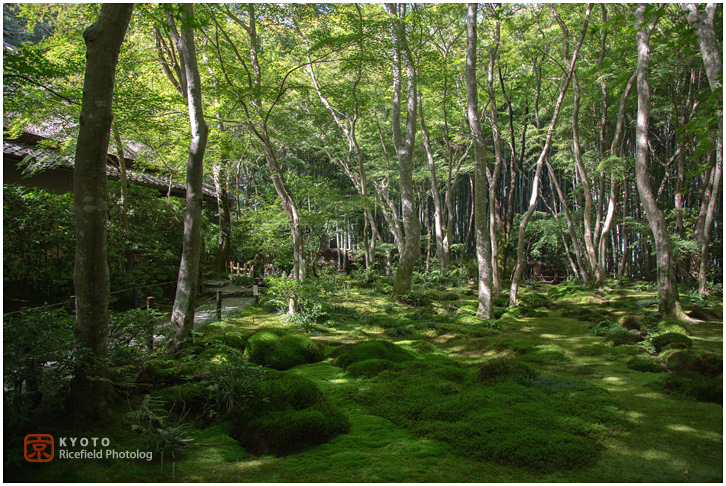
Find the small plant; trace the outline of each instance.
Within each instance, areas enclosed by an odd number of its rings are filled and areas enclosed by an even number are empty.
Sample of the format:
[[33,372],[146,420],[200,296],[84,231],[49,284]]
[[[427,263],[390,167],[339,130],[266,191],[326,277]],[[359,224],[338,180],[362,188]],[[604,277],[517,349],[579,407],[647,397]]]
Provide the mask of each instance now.
[[193,440],[187,434],[187,424],[178,424],[174,426],[168,426],[164,423],[168,418],[168,414],[164,415],[164,408],[165,402],[161,399],[145,395],[138,409],[128,412],[127,416],[139,421],[142,433],[139,439],[144,449],[160,457],[160,478],[163,472],[164,455],[171,455],[174,460],[177,453],[188,447],[188,443]]

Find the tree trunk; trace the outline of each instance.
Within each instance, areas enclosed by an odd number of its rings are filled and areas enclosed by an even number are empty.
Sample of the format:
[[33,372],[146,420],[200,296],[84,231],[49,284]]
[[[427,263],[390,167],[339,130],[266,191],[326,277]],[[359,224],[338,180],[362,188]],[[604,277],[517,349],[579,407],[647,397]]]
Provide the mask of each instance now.
[[479,125],[478,97],[476,80],[477,48],[477,25],[476,21],[478,4],[469,2],[467,17],[466,83],[467,89],[467,114],[475,151],[475,187],[474,198],[475,216],[476,250],[479,269],[478,288],[478,309],[477,316],[483,319],[490,319],[492,314],[492,286],[490,230],[487,224],[486,213],[488,191],[486,183],[486,163],[484,138]]
[[[413,155],[416,127],[417,93],[414,67],[403,26],[397,10],[398,4],[384,4],[391,17],[390,24],[393,43],[393,61],[392,66],[394,86],[394,93],[392,107],[393,136],[398,158],[400,177],[399,181],[404,235],[401,253],[399,257],[399,264],[395,277],[393,294],[394,298],[411,290],[413,268],[420,253],[420,222],[415,206],[416,202],[413,186]],[[407,95],[407,117],[405,135],[405,141],[402,137],[400,126],[401,96],[401,60],[405,64],[408,84]]]
[[659,311],[666,318],[685,318],[685,314],[681,310],[675,278],[675,262],[670,238],[663,213],[658,207],[649,184],[648,175],[648,138],[650,103],[650,94],[648,78],[649,62],[649,42],[650,32],[643,20],[646,4],[638,4],[635,14],[635,25],[638,50],[637,80],[638,102],[638,112],[636,130],[636,141],[635,164],[637,186],[643,208],[650,225],[656,246]]
[[444,247],[444,236],[442,227],[443,215],[441,200],[439,193],[438,180],[436,174],[433,152],[431,145],[428,131],[425,124],[423,105],[419,96],[419,115],[421,126],[421,130],[424,137],[424,145],[429,165],[431,185],[431,192],[434,208],[434,233],[436,244],[436,253],[439,260],[439,264],[442,274],[448,269],[448,253]]
[[[109,382],[103,379],[109,375],[105,367],[108,339],[108,309],[110,288],[106,237],[108,194],[106,162],[113,116],[112,107],[116,68],[121,47],[133,9],[133,4],[104,4],[97,21],[85,30],[84,37],[87,48],[87,61],[74,169],[74,206],[76,249],[74,271],[74,284],[76,299],[76,313],[75,332],[78,347],[87,351],[86,359],[78,361],[68,400],[68,407],[77,418],[101,419],[110,415],[109,402],[113,396],[113,390]],[[90,379],[91,375],[102,379]]]
[[181,13],[181,35],[176,30],[175,22],[170,10],[168,16],[170,31],[174,38],[184,72],[181,83],[187,100],[191,133],[190,149],[187,164],[186,203],[182,253],[177,283],[176,293],[171,316],[171,323],[176,332],[174,342],[177,350],[185,339],[190,336],[194,324],[195,301],[198,286],[201,244],[201,223],[203,194],[202,190],[203,174],[203,162],[208,136],[208,128],[204,120],[201,92],[201,85],[192,26],[194,15],[192,4],[184,4]]
[[500,21],[495,19],[495,33],[494,46],[491,51],[488,69],[488,92],[491,106],[493,141],[495,156],[495,166],[489,182],[489,213],[490,217],[489,224],[489,240],[491,248],[490,255],[491,261],[490,265],[492,293],[499,294],[501,290],[501,279],[498,266],[499,255],[498,237],[503,225],[499,213],[499,180],[502,168],[502,155],[500,139],[501,138],[498,119],[498,108],[496,100],[496,92],[494,86],[494,66],[497,55],[500,38]]
[[[722,60],[715,33],[714,26],[717,4],[709,3],[704,12],[699,12],[695,4],[690,3],[683,6],[688,12],[687,19],[691,28],[695,30],[698,37],[700,50],[712,92],[716,92],[722,88]],[[719,113],[718,133],[716,143],[716,164],[711,192],[702,233],[701,243],[701,258],[699,270],[699,295],[704,298],[707,294],[707,286],[708,248],[717,198],[720,187],[723,161],[723,116]]]

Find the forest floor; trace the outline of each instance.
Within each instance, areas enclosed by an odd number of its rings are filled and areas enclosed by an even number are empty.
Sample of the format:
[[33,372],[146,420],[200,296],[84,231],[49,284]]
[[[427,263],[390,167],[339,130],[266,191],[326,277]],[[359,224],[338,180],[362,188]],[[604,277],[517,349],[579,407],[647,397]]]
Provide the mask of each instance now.
[[[722,397],[701,402],[673,383],[697,383],[693,375],[666,371],[649,341],[614,340],[613,326],[645,319],[657,320],[654,291],[644,284],[598,292],[567,285],[529,284],[523,288],[521,308],[497,308],[500,319],[483,324],[475,316],[477,297],[471,288],[429,290],[430,302],[423,308],[392,303],[383,288],[352,286],[327,297],[331,320],[307,329],[309,336],[323,347],[325,360],[288,369],[284,375],[305,377],[321,391],[328,403],[347,417],[350,429],[326,442],[283,455],[251,454],[232,438],[227,423],[186,418],[189,447],[164,460],[60,460],[5,469],[5,481],[56,482],[219,482],[723,482],[723,420]],[[52,422],[45,428],[61,436],[108,436],[117,449],[138,450],[137,422],[126,413],[138,409],[142,394],[133,392],[119,404],[115,420],[98,427],[86,423]],[[197,341],[224,335],[229,343],[268,327],[297,331],[296,325],[265,306],[250,306],[195,331]],[[675,330],[690,335],[692,356],[723,355],[723,302],[682,298],[685,309],[698,311],[706,318]],[[413,364],[386,364],[388,371],[358,374],[342,367],[339,357],[356,343],[374,340],[393,342],[410,356]],[[512,380],[488,381],[482,369],[506,359],[514,360],[530,372],[526,386]],[[651,371],[637,371],[633,363],[639,359],[657,364]],[[506,450],[478,442],[483,430]],[[654,334],[679,327],[662,321],[653,325]],[[448,373],[443,382],[426,373]],[[436,414],[438,421],[424,421],[425,414]],[[721,383],[722,374],[706,384]]]

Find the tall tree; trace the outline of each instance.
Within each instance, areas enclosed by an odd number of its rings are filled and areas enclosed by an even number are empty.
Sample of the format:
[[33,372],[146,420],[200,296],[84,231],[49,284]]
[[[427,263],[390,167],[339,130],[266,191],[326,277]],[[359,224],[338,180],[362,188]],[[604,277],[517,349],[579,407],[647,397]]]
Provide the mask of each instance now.
[[[637,79],[638,111],[636,130],[636,144],[635,159],[636,179],[639,195],[655,241],[656,249],[659,310],[665,318],[685,318],[678,299],[678,291],[675,279],[675,263],[672,245],[663,213],[658,206],[650,186],[648,171],[648,138],[650,107],[649,67],[650,55],[649,39],[651,30],[647,26],[645,19],[647,4],[638,4],[635,14],[635,26],[638,51]],[[659,12],[651,23],[656,24]]]
[[477,50],[477,3],[469,3],[466,20],[467,26],[466,71],[467,99],[467,111],[475,152],[475,192],[474,196],[475,214],[476,252],[479,269],[478,288],[478,309],[477,316],[488,320],[491,316],[492,285],[490,237],[486,212],[488,191],[486,181],[486,157],[484,139],[479,122],[477,85],[476,78]]
[[186,204],[182,255],[180,265],[175,298],[172,310],[171,322],[176,331],[175,342],[177,347],[190,335],[193,327],[195,310],[195,297],[197,292],[201,243],[201,224],[203,193],[203,163],[209,131],[204,119],[201,90],[201,83],[197,60],[193,29],[194,13],[192,4],[183,4],[180,9],[181,17],[181,33],[177,29],[172,7],[167,7],[167,19],[169,31],[175,43],[181,66],[179,85],[188,105],[191,136],[187,165]]
[[113,395],[112,387],[104,378],[108,375],[103,362],[107,355],[108,337],[108,310],[110,287],[106,245],[108,194],[106,167],[107,154],[113,117],[112,105],[117,64],[121,47],[133,10],[133,4],[103,4],[97,21],[85,30],[84,39],[87,47],[86,64],[79,133],[76,146],[74,180],[74,204],[76,249],[74,273],[74,282],[76,297],[76,339],[83,352],[72,382],[69,407],[77,417],[97,419],[110,415],[109,402]]
[[[688,11],[687,19],[689,24],[696,32],[711,91],[719,93],[722,89],[722,60],[715,33],[714,26],[717,4],[709,3],[704,11],[699,11],[697,6],[691,2],[682,7]],[[710,186],[711,194],[704,194],[704,204],[708,199],[706,214],[703,220],[703,226],[696,233],[696,239],[701,248],[701,256],[699,268],[699,295],[704,298],[707,293],[707,278],[709,242],[713,224],[713,219],[722,176],[723,156],[723,116],[719,110],[718,117],[718,131],[715,150],[716,149],[715,168]]]
[[[415,70],[412,56],[409,49],[406,33],[401,17],[405,16],[405,4],[384,4],[391,18],[390,23],[393,46],[393,61],[392,65],[394,89],[392,108],[393,137],[399,163],[401,200],[404,238],[394,283],[394,297],[410,291],[414,266],[420,254],[420,235],[421,231],[413,185],[413,157],[416,129],[417,94]],[[405,64],[407,83],[407,117],[404,140],[401,133],[401,98],[402,84],[401,63]]]

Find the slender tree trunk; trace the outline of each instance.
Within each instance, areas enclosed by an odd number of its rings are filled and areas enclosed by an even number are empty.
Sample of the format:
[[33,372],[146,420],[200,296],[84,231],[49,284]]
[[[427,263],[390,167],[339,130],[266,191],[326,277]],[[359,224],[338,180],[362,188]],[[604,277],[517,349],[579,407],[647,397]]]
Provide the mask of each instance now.
[[170,11],[168,16],[171,29],[184,70],[182,85],[187,99],[191,132],[191,139],[187,165],[186,204],[182,254],[177,283],[176,293],[171,316],[171,324],[176,331],[175,346],[177,350],[183,341],[190,336],[194,324],[195,302],[199,276],[201,243],[201,222],[203,195],[202,185],[203,181],[203,162],[208,136],[208,128],[204,120],[200,79],[192,26],[194,15],[192,4],[184,4],[181,13],[181,33],[176,33],[175,22]]
[[424,137],[424,145],[429,165],[431,185],[431,192],[434,208],[434,233],[436,244],[436,251],[442,273],[446,271],[448,267],[448,254],[444,247],[444,237],[442,227],[443,214],[434,160],[433,151],[431,146],[429,134],[425,124],[423,105],[419,95],[419,115],[422,133]]
[[[420,222],[415,205],[416,201],[413,189],[413,152],[415,140],[416,126],[417,95],[415,73],[412,56],[411,56],[402,22],[397,11],[399,4],[385,4],[391,18],[390,22],[393,44],[393,70],[394,92],[392,111],[393,136],[398,158],[400,176],[399,180],[404,234],[404,239],[395,278],[393,294],[395,298],[411,290],[413,268],[420,253]],[[407,118],[404,140],[401,135],[400,122],[401,100],[401,60],[405,64],[408,84],[407,95]]]
[[86,64],[79,133],[76,147],[74,179],[74,206],[76,249],[74,271],[74,284],[76,299],[76,315],[75,330],[77,345],[88,353],[77,364],[68,399],[68,407],[77,418],[101,419],[110,415],[109,402],[113,397],[113,389],[105,378],[109,375],[105,365],[108,349],[108,309],[110,288],[106,235],[108,196],[106,161],[113,116],[112,106],[116,68],[121,47],[133,10],[133,4],[103,4],[97,21],[85,30],[83,35],[87,47]]
[[665,318],[685,318],[685,314],[681,310],[675,278],[675,262],[671,243],[664,216],[657,204],[652,192],[648,178],[648,137],[650,105],[650,94],[648,76],[650,51],[649,46],[650,29],[645,24],[643,18],[647,4],[638,4],[635,14],[635,25],[638,50],[637,84],[638,98],[638,112],[636,130],[636,141],[635,164],[637,185],[642,205],[649,223],[656,244],[659,311]]
[[[683,6],[688,12],[687,19],[690,26],[695,30],[698,37],[700,50],[712,92],[716,92],[722,88],[722,63],[721,52],[718,45],[714,27],[717,5],[716,3],[709,3],[704,12],[699,12],[695,4],[690,3]],[[707,294],[708,246],[712,229],[714,213],[721,182],[723,159],[723,118],[720,112],[716,144],[716,161],[711,193],[702,234],[701,247],[701,258],[699,270],[699,295],[704,298]]]
[[490,219],[489,224],[491,252],[490,251],[491,263],[492,294],[497,294],[501,293],[501,279],[498,266],[499,254],[498,236],[503,226],[499,211],[500,204],[498,190],[503,158],[501,148],[497,101],[494,85],[494,66],[497,55],[500,38],[500,21],[495,19],[495,31],[494,46],[491,51],[488,69],[488,92],[491,106],[493,141],[495,156],[495,166],[489,182],[489,211]]
[[466,83],[467,87],[467,114],[475,151],[475,190],[474,195],[476,246],[476,251],[479,268],[478,289],[478,309],[477,316],[483,319],[490,319],[492,314],[492,288],[490,232],[486,219],[486,212],[488,192],[486,182],[486,158],[484,138],[479,125],[478,97],[476,80],[477,56],[477,3],[469,3],[467,17]]

